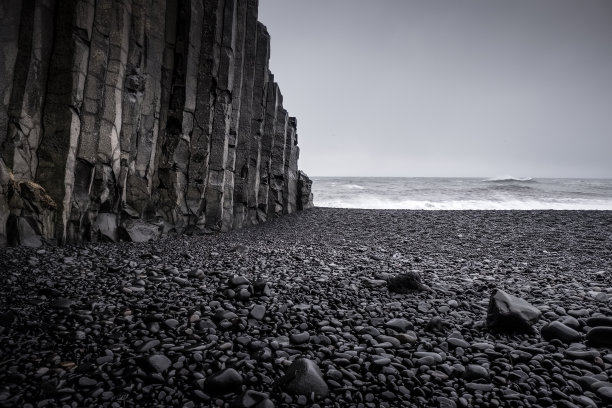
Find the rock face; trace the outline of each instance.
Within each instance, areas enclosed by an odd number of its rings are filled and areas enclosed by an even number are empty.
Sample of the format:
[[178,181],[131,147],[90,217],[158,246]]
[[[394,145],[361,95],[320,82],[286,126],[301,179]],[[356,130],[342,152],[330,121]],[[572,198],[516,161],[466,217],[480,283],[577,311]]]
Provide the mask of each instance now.
[[148,239],[172,232],[239,228],[312,206],[311,180],[298,170],[297,121],[282,107],[282,94],[269,69],[270,37],[265,27],[257,21],[258,0],[195,0],[182,2],[90,0],[43,0],[24,3],[10,0],[0,5],[3,27],[0,31],[0,160],[0,244],[38,245],[45,241],[61,243],[125,239]]
[[491,330],[503,332],[533,332],[532,325],[539,320],[541,313],[538,309],[523,299],[509,294],[499,289],[495,289],[491,295],[489,305],[487,317],[487,325]]

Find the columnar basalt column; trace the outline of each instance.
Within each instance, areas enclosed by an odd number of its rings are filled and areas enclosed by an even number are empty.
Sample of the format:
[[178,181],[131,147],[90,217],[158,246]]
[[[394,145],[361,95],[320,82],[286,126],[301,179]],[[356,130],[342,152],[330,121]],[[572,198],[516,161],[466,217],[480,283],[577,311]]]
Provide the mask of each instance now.
[[[189,222],[193,225],[203,227],[205,222],[204,217],[204,197],[208,176],[210,148],[216,92],[217,77],[219,70],[219,57],[223,31],[224,11],[224,2],[219,0],[206,0],[204,4],[204,16],[202,25],[201,46],[196,95],[196,106],[194,114],[194,128],[191,137],[189,162],[188,167],[188,179],[186,193],[186,202],[189,213],[195,218]],[[162,182],[160,173],[160,182]]]
[[240,121],[242,106],[242,93],[244,80],[245,45],[248,11],[248,5],[246,0],[239,0],[237,4],[236,17],[237,15],[236,37],[234,53],[234,79],[232,93],[232,110],[228,140],[228,150],[226,164],[226,177],[224,185],[223,201],[222,230],[227,231],[231,229],[233,225],[234,189],[235,182],[237,146],[243,142],[242,130],[240,127]]
[[87,74],[94,15],[94,1],[78,0],[58,1],[54,34],[54,44],[51,59],[43,119],[44,133],[38,151],[39,160],[36,175],[36,181],[45,188],[47,192],[59,207],[56,217],[55,236],[60,243],[66,242],[71,211],[74,182],[76,156],[81,126],[80,113],[82,108],[84,85]]
[[234,171],[233,214],[233,228],[241,228],[245,223],[248,212],[248,178],[250,169],[249,160],[249,153],[252,137],[251,121],[253,117],[253,95],[256,63],[257,45],[257,18],[258,0],[247,0],[244,52],[243,57],[242,84],[240,111],[238,127],[238,137],[236,148]]
[[[38,165],[37,151],[42,131],[42,108],[45,98],[48,71],[52,46],[54,24],[52,17],[55,6],[55,0],[31,0],[23,3],[23,9],[19,30],[19,39],[17,56],[14,69],[6,78],[11,78],[13,72],[12,88],[8,110],[1,109],[3,113],[8,112],[9,121],[5,143],[0,143],[0,149],[7,165],[12,168],[13,175],[17,179],[33,179]],[[10,38],[7,43],[3,48],[10,47]],[[11,29],[10,19],[9,24],[5,29]]]
[[22,14],[23,1],[19,0],[5,0],[0,3],[0,20],[3,22],[0,25],[0,158],[8,168],[12,167],[13,147],[12,140],[8,140],[9,116],[9,110],[16,69],[17,56],[20,51],[20,23],[23,18],[28,18],[29,14],[27,10]]
[[276,133],[277,115],[282,107],[282,96],[273,75],[269,73],[269,78],[266,101],[264,127],[261,143],[261,148],[259,172],[260,180],[258,198],[257,217],[260,222],[266,222],[268,213],[268,202],[270,171],[271,157]]
[[236,45],[237,9],[236,0],[226,0],[223,17],[222,40],[219,55],[218,77],[216,82],[215,99],[213,110],[213,118],[209,157],[208,176],[205,191],[205,223],[208,228],[219,231],[222,225],[224,204],[223,206],[225,186],[228,172],[227,168],[229,135],[232,110],[232,93],[234,77],[234,53]]
[[297,119],[294,117],[289,117],[288,123],[287,134],[285,145],[285,154],[284,173],[285,171],[283,190],[283,214],[289,214],[297,211],[297,205],[296,201],[297,197],[298,168],[297,166],[299,155],[299,148],[297,145]]
[[279,106],[277,115],[274,139],[271,152],[269,181],[268,204],[267,212],[268,216],[280,216],[283,212],[283,188],[285,184],[285,147],[288,125],[288,114],[286,110]]
[[294,210],[310,185],[297,189],[297,156],[295,124],[282,107],[282,96],[269,69],[270,37],[265,26],[257,21],[258,0],[187,0],[178,2],[161,0],[4,0],[0,6],[0,97],[0,244],[41,245],[45,239],[61,243],[104,240],[149,240],[164,234],[241,228]]
[[270,51],[270,37],[265,26],[258,22],[257,29],[257,50],[255,68],[253,96],[253,112],[250,143],[249,149],[248,178],[248,215],[249,223],[254,224],[258,223],[258,206],[259,202],[258,198],[259,192],[262,136],[264,131],[264,121],[266,113],[266,102],[268,90],[268,84],[270,80],[268,72],[268,66]]

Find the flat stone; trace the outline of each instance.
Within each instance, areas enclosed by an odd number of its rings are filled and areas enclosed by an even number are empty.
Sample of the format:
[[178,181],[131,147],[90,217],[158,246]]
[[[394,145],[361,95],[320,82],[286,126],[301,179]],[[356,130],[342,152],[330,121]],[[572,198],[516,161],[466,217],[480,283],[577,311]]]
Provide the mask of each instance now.
[[608,327],[612,327],[612,317],[603,316],[600,316],[596,317],[591,317],[586,319],[586,325],[592,327],[604,326]]
[[170,367],[171,363],[170,359],[164,355],[156,354],[157,355],[152,355],[146,358],[146,361],[150,369],[158,373],[162,373]]
[[392,329],[399,332],[406,332],[407,330],[411,330],[414,328],[412,323],[409,321],[405,319],[401,318],[395,318],[390,320],[385,323],[385,327]]
[[142,353],[147,351],[158,346],[159,346],[160,342],[159,340],[153,339],[154,340],[149,340],[145,342],[138,347],[137,351]]
[[487,369],[481,366],[473,364],[466,365],[465,371],[462,376],[464,380],[469,382],[481,379],[489,379],[489,373]]

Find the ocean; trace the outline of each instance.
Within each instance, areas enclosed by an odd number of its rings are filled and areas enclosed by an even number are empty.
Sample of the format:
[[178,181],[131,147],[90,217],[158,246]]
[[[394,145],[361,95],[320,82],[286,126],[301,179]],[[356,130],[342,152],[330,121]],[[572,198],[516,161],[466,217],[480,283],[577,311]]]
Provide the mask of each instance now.
[[313,177],[314,205],[321,207],[376,209],[467,210],[612,210],[612,179],[579,179],[525,178],[504,177],[498,178],[414,178],[392,177]]

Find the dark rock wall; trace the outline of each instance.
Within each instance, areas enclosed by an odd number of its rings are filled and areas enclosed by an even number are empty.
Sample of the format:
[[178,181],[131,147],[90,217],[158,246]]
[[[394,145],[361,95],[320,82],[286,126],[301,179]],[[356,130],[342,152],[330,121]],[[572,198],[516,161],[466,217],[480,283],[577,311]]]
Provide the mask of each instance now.
[[146,240],[162,234],[238,228],[311,206],[310,181],[298,170],[297,123],[282,106],[282,93],[269,70],[270,38],[265,27],[257,21],[258,0],[5,0],[0,7],[0,244],[36,244],[46,241],[61,243],[117,239]]

